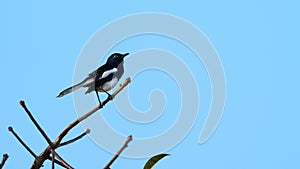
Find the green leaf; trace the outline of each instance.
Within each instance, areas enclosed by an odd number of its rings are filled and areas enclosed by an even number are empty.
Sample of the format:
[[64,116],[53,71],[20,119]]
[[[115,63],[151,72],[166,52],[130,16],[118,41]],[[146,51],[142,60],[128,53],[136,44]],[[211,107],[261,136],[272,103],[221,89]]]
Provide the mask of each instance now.
[[171,154],[159,154],[157,155],[156,155],[150,158],[146,163],[144,167],[144,169],[150,169],[160,160],[166,156],[168,156]]

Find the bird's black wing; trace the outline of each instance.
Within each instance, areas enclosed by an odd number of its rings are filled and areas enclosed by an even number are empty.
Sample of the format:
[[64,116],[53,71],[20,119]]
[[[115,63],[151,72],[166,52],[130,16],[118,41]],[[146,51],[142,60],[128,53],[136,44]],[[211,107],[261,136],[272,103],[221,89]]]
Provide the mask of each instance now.
[[110,68],[105,64],[101,66],[92,72],[88,74],[88,78],[92,78],[90,77],[96,78],[96,76],[99,77],[100,76],[101,77],[103,73],[104,72],[106,72],[104,71]]
[[87,77],[81,82],[83,87],[87,87],[94,86],[95,84],[95,79],[98,79],[100,76],[101,78],[106,69],[108,69],[108,67],[105,63],[105,65],[103,65],[98,68],[92,72],[88,74],[88,77]]
[[105,83],[111,80],[113,80],[112,79],[118,71],[118,69],[111,66],[109,66],[105,64],[93,72],[89,74],[89,77],[87,77],[86,83],[85,87],[88,87],[88,91],[87,89],[86,93],[89,93],[95,90],[95,88],[102,86]]
[[96,89],[98,88],[104,84],[105,83],[112,80],[114,78],[115,74],[115,72],[112,72],[110,73],[106,76],[105,77],[96,79],[95,83],[93,84],[95,85],[92,85],[88,86],[88,89],[85,93],[85,94],[95,91],[95,87]]

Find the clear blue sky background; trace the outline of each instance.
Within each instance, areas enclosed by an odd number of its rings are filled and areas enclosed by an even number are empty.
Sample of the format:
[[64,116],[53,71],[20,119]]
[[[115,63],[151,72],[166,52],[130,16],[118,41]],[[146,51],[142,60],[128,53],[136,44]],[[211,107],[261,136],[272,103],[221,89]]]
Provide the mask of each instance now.
[[[10,124],[38,155],[47,145],[17,103],[20,99],[24,99],[40,123],[52,139],[70,122],[74,120],[77,116],[74,110],[72,97],[69,96],[59,100],[55,98],[58,92],[72,83],[74,67],[81,49],[92,34],[111,21],[130,14],[145,12],[162,12],[172,14],[183,18],[192,23],[205,33],[215,47],[223,64],[227,82],[227,100],[224,114],[219,126],[213,136],[203,145],[198,144],[199,135],[207,114],[200,112],[194,126],[188,136],[168,153],[173,154],[159,163],[155,168],[199,168],[214,169],[229,168],[233,169],[294,168],[300,168],[299,157],[300,150],[299,123],[299,97],[300,93],[299,62],[299,29],[299,3],[295,1],[260,1],[256,0],[248,1],[236,1],[232,0],[222,1],[117,1],[94,2],[56,1],[6,1],[0,1],[0,57],[1,98],[0,123],[0,153],[8,153],[10,157],[5,168],[29,168],[34,159],[20,145],[6,129]],[[87,137],[74,144],[59,150],[60,154],[76,168],[101,168],[113,155],[103,151]],[[150,39],[146,45],[136,46],[138,38],[134,41],[128,41],[126,47],[115,48],[116,51],[134,51],[138,49],[164,46],[163,41],[156,41],[148,37],[144,37]],[[137,159],[119,158],[112,168],[141,168],[147,159]],[[197,77],[199,82],[203,82],[201,102],[204,113],[208,110],[210,99],[208,80],[204,72],[203,77]],[[115,125],[116,129],[125,134],[129,131],[140,136],[151,136],[151,133],[142,135],[138,129],[144,126],[129,124],[125,122],[124,126],[131,126],[131,130],[122,130],[121,126]],[[137,84],[146,85],[151,89],[157,87],[158,83],[147,81],[147,75],[152,76],[150,72],[146,72],[144,76],[137,77]],[[139,99],[133,92],[132,97],[137,107],[143,110],[149,106],[147,100]],[[171,124],[166,117],[164,121],[157,124],[151,123],[149,127],[166,129]],[[111,111],[106,118],[114,125],[114,121],[108,118],[118,116],[111,103],[105,111]],[[68,139],[83,131],[80,126],[70,132]],[[50,163],[46,162],[44,168],[50,168]],[[167,49],[175,53],[178,48]],[[200,66],[195,65],[191,62],[191,67]],[[164,74],[159,78],[167,78]],[[146,91],[142,96],[148,96]],[[180,55],[185,60],[184,55]]]

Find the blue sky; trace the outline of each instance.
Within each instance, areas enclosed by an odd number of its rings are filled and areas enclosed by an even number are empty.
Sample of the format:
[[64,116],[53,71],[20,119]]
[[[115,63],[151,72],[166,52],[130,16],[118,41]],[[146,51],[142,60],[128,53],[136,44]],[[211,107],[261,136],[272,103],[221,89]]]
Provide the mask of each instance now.
[[[56,94],[72,83],[74,70],[81,50],[92,35],[98,30],[112,21],[128,15],[145,12],[160,12],[178,16],[193,24],[204,33],[215,47],[224,68],[227,92],[224,114],[217,129],[211,138],[204,144],[198,144],[199,135],[207,116],[211,98],[209,79],[202,64],[193,57],[188,57],[193,53],[176,43],[162,37],[152,36],[142,36],[127,40],[114,47],[111,51],[130,52],[148,48],[160,48],[177,54],[192,70],[201,72],[196,76],[201,99],[200,110],[192,130],[177,146],[166,152],[172,154],[159,163],[155,168],[207,168],[211,169],[228,168],[238,169],[285,168],[300,168],[298,157],[300,151],[298,131],[300,82],[299,75],[299,10],[299,3],[295,1],[204,1],[155,1],[90,2],[58,1],[26,1],[22,2],[8,1],[0,1],[0,18],[2,22],[0,30],[0,44],[1,60],[0,64],[1,88],[0,153],[8,153],[10,157],[5,168],[28,168],[34,160],[20,145],[6,129],[11,125],[38,155],[47,145],[18,104],[19,100],[24,99],[36,118],[52,139],[56,138],[58,133],[77,117],[71,95],[60,99],[55,99]],[[155,71],[147,71],[136,76],[130,87],[132,104],[138,109],[145,110],[151,105],[147,99],[150,89],[158,88],[164,91],[168,99],[165,111],[158,121],[147,124],[136,124],[122,118],[111,103],[100,113],[115,130],[125,135],[132,134],[137,137],[150,137],[160,133],[169,127],[177,116],[169,113],[178,110],[176,97],[179,96],[174,80],[165,74]],[[87,137],[58,151],[66,160],[76,168],[102,168],[113,155],[104,150]],[[119,158],[111,168],[141,168],[147,159]],[[80,127],[76,127],[67,138],[75,136],[84,130]],[[50,163],[46,162],[44,168],[50,168]],[[85,91],[81,90],[76,93],[81,94]],[[153,77],[159,80],[152,81]],[[97,65],[104,63],[100,61]]]

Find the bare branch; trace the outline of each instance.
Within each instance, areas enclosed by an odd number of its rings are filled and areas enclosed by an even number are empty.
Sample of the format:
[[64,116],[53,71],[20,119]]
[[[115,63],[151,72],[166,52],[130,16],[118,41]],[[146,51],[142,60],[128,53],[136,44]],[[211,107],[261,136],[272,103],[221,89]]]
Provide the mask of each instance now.
[[23,102],[21,99],[20,104],[23,108],[31,120],[34,124],[45,139],[50,146],[52,147],[52,143],[50,139],[38,123],[34,118],[33,116],[26,106],[24,100]]
[[55,160],[54,162],[55,158],[55,154],[53,149],[51,149],[52,157],[51,162],[52,160],[52,169],[56,168],[55,167]]
[[29,148],[29,147],[18,135],[13,129],[13,127],[8,127],[8,129],[15,137],[26,150],[35,158],[38,156]]
[[80,139],[86,135],[90,133],[90,129],[87,129],[85,132],[78,136],[72,139],[67,141],[60,144],[59,145],[58,147],[61,147],[67,145],[76,141]]
[[128,147],[128,144],[131,140],[132,142],[132,135],[131,135],[127,137],[127,139],[123,145],[120,149],[108,163],[104,168],[105,169],[110,169],[110,167],[112,164],[119,156],[126,147]]
[[65,129],[63,131],[58,137],[55,142],[55,144],[59,145],[61,141],[70,130],[74,127],[80,122],[84,120],[93,114],[98,110],[102,108],[110,101],[125,87],[131,82],[130,78],[128,76],[124,82],[124,83],[120,85],[118,89],[110,96],[112,97],[107,97],[107,99],[102,102],[102,104],[97,106],[85,114],[80,117],[72,123]]
[[[58,160],[57,160],[54,158],[54,162],[62,167],[67,168],[67,166],[66,166],[61,162]],[[53,157],[51,156],[50,156],[46,158],[48,159],[46,160],[51,160],[51,162]]]
[[2,169],[5,163],[9,157],[8,154],[3,154],[2,162],[0,164],[0,169]]
[[67,169],[73,169],[73,167],[69,165],[66,161],[53,150],[51,150],[53,154],[54,157],[54,154],[56,158],[57,157]]
[[113,99],[122,89],[128,85],[131,81],[130,77],[127,77],[123,83],[124,84],[120,84],[119,88],[117,88],[111,96],[112,96]]
[[[50,144],[49,145],[35,160],[31,167],[31,169],[38,169],[43,165],[44,161],[50,158],[51,151],[52,149],[54,150],[59,147],[60,144],[62,140],[68,133],[72,128],[79,124],[79,122],[83,121],[84,120],[93,114],[98,110],[102,108],[110,101],[126,86],[131,82],[130,78],[126,78],[126,79],[122,85],[121,84],[112,95],[107,97],[107,99],[103,101],[101,105],[100,104],[82,116],[80,117],[70,124],[62,131],[54,142]],[[54,151],[55,153],[55,155],[60,161],[62,163],[68,168],[73,168],[69,165]],[[29,110],[25,107],[24,109],[28,111]]]
[[[29,147],[18,135],[13,129],[13,127],[8,127],[8,129],[15,137],[26,150],[35,158],[39,157],[29,148]],[[56,164],[61,165],[59,166],[65,167],[60,161],[56,160],[54,160]],[[49,155],[47,158],[48,160],[52,160],[52,159]]]

